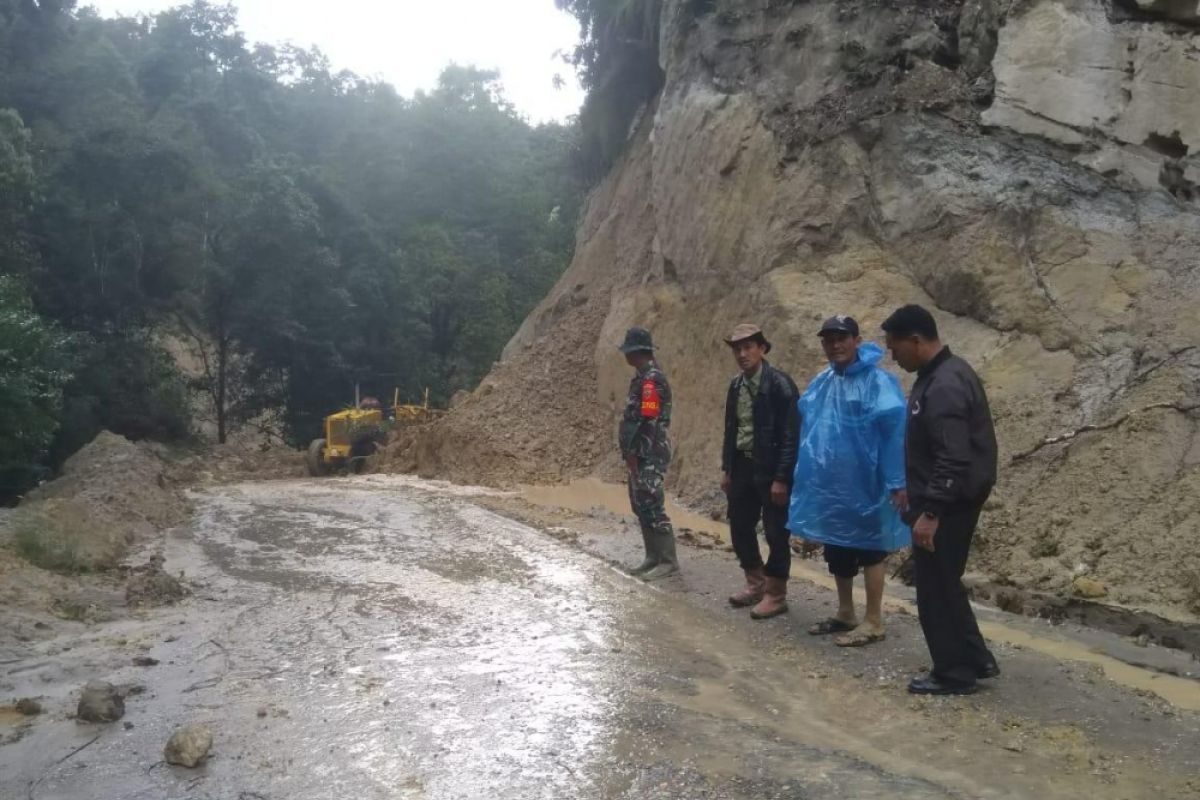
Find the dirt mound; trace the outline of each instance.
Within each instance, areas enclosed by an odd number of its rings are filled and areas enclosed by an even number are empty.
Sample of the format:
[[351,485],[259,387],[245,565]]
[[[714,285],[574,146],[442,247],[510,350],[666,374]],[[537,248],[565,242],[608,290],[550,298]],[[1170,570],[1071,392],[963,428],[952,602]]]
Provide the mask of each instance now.
[[302,477],[307,474],[303,452],[280,445],[230,443],[208,447],[204,451],[178,460],[172,467],[170,473],[173,480],[189,485],[218,484],[255,480],[264,480]]
[[166,475],[167,465],[158,446],[134,442],[104,431],[65,463],[60,477],[32,491],[6,521],[16,550],[37,566],[61,572],[82,572],[112,569],[123,559],[132,544],[185,521],[189,506]]
[[[605,410],[595,402],[595,380],[584,367],[591,354],[579,342],[558,341],[550,357],[575,360],[576,368],[563,370],[570,380],[539,381],[522,375],[537,363],[538,358],[519,358],[499,366],[490,378],[474,393],[460,403],[452,417],[395,431],[380,455],[368,462],[368,470],[384,472],[413,472],[426,477],[447,477],[460,482],[503,486],[518,482],[545,482],[590,474],[596,463],[603,460],[613,439],[606,427],[590,421],[604,418]],[[538,409],[554,409],[550,414]]]

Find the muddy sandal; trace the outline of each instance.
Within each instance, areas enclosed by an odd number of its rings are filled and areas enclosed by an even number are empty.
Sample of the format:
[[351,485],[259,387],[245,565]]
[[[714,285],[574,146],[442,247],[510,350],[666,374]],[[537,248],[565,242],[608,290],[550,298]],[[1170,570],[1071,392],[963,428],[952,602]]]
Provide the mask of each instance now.
[[886,637],[885,632],[879,631],[868,631],[856,629],[846,634],[838,637],[834,640],[836,645],[840,647],[860,647],[883,641]]
[[849,632],[854,630],[856,626],[833,617],[831,617],[808,628],[808,633],[815,636]]

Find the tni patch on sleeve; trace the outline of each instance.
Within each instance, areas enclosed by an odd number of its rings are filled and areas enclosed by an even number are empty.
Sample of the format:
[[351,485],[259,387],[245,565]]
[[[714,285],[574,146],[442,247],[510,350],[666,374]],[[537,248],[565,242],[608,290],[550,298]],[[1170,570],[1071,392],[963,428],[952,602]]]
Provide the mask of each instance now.
[[656,382],[652,379],[646,379],[642,385],[641,414],[644,418],[656,419],[660,417],[662,409],[660,394]]

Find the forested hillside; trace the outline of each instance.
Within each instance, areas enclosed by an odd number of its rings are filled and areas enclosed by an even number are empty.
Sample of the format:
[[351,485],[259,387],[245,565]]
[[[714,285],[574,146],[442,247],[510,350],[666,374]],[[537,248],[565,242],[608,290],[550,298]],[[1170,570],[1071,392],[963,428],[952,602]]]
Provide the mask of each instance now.
[[[497,74],[449,65],[435,90],[406,99],[382,82],[335,70],[319,52],[246,42],[231,7],[199,1],[150,18],[107,20],[71,1],[0,0],[0,338],[0,495],[16,494],[103,428],[136,438],[183,440],[194,430],[195,393],[205,396],[214,429],[222,439],[246,420],[276,419],[280,433],[297,441],[312,436],[320,417],[350,400],[356,380],[366,392],[415,398],[428,385],[436,403],[480,380],[520,322],[561,274],[571,256],[582,189],[566,167],[576,149],[572,127],[528,124],[504,99]],[[196,361],[191,378],[183,376],[167,345]]]

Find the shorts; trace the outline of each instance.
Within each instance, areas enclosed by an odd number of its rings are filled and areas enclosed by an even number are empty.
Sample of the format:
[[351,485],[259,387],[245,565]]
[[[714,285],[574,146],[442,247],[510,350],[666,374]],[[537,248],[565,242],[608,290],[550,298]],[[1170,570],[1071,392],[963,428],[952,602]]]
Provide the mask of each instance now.
[[880,564],[888,557],[889,553],[885,551],[853,548],[826,544],[823,549],[825,560],[832,575],[843,578],[854,578],[858,573],[860,568],[864,568]]

